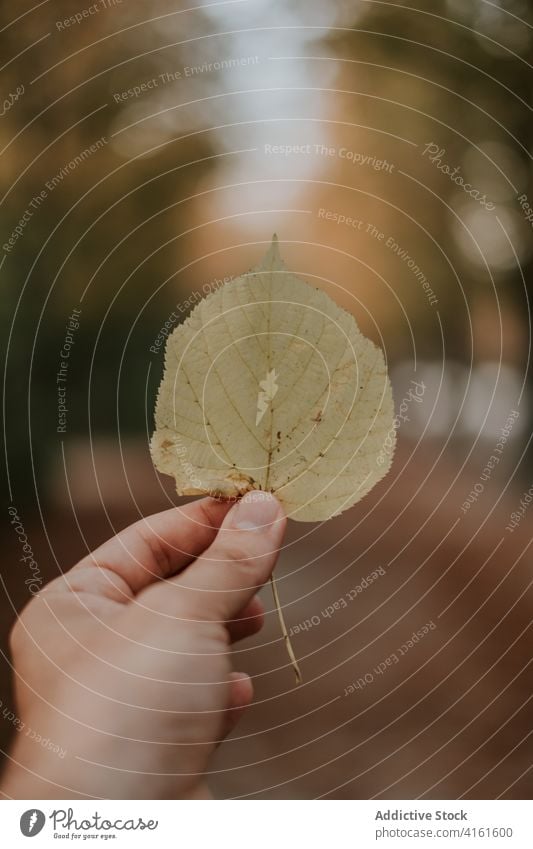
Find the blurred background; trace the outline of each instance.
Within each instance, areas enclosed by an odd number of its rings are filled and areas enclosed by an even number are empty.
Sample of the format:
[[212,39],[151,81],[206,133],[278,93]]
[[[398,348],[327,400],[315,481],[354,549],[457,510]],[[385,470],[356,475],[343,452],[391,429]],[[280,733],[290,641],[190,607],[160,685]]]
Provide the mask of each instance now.
[[[67,1],[23,3],[0,9],[0,315],[3,356],[2,685],[1,704],[11,706],[10,669],[5,638],[16,613],[31,597],[28,580],[45,581],[74,564],[87,550],[138,517],[178,502],[170,481],[155,474],[148,452],[155,397],[162,373],[165,338],[203,294],[257,264],[276,231],[289,269],[329,292],[385,351],[395,390],[399,445],[392,472],[362,504],[324,526],[292,525],[277,577],[288,623],[295,630],[294,643],[306,680],[295,690],[269,600],[266,632],[239,647],[239,664],[256,676],[257,701],[234,738],[220,749],[211,783],[220,797],[285,798],[527,798],[531,779],[531,548],[533,473],[531,450],[530,299],[533,287],[533,15],[527,0],[439,0],[402,3],[380,0],[229,0],[190,8],[176,3],[103,0],[74,9]],[[436,626],[384,674],[374,670],[429,621]],[[16,508],[35,559],[29,571],[8,507]],[[0,746],[6,752],[14,727],[0,716]],[[346,688],[367,675],[365,686],[345,695]],[[379,577],[363,588],[361,581],[380,567]],[[349,605],[334,604],[351,593]]]

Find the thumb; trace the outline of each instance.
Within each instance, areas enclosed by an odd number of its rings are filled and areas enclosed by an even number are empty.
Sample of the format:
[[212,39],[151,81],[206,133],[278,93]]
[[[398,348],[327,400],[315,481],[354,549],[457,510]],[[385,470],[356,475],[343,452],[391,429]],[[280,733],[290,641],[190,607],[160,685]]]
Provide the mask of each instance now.
[[190,617],[203,620],[226,621],[236,616],[270,577],[277,561],[287,521],[281,506],[272,494],[260,491],[254,491],[249,493],[229,511],[212,545],[178,577],[168,583],[176,583],[185,595],[185,601]]

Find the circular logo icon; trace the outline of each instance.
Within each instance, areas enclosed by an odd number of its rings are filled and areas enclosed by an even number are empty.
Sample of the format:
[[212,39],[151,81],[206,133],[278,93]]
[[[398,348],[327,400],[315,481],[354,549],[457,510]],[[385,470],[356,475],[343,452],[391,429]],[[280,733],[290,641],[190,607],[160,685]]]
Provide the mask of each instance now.
[[44,826],[46,819],[45,815],[41,810],[35,809],[30,809],[23,813],[20,819],[20,829],[23,835],[27,837],[33,837],[40,833]]

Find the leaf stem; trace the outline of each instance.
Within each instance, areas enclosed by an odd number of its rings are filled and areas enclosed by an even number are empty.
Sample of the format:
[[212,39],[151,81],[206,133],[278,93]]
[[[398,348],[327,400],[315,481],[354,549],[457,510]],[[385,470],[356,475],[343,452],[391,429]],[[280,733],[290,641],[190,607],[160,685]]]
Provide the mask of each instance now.
[[287,651],[296,679],[296,684],[302,683],[302,677],[298,662],[294,653],[283,615],[276,583],[274,575],[271,575],[270,580],[275,606],[277,611],[281,629]]

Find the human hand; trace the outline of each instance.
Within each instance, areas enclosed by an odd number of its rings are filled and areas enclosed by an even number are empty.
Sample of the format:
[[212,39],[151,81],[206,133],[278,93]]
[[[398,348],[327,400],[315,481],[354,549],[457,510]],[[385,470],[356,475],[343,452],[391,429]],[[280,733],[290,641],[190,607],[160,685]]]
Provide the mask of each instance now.
[[262,606],[255,594],[273,572],[287,521],[279,504],[270,494],[253,492],[234,505],[208,498],[149,517],[122,531],[42,590],[26,607],[13,629],[11,640],[18,707],[23,722],[67,751],[63,760],[21,734],[14,746],[2,786],[3,793],[10,798],[208,798],[205,774],[210,756],[254,696],[249,676],[232,671],[230,643],[258,631],[262,624]]

